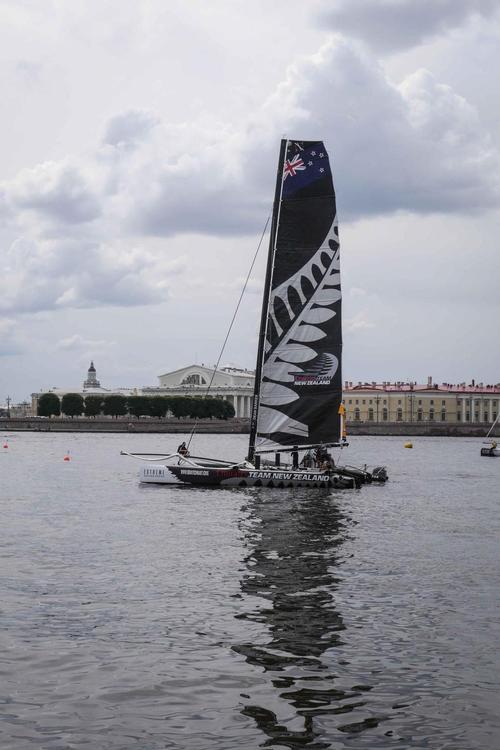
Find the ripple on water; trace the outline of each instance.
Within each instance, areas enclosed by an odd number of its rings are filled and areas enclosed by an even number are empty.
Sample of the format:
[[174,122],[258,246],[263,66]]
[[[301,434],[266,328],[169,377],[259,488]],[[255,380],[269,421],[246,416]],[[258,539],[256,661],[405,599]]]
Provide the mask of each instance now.
[[[498,660],[495,644],[499,508],[496,498],[500,461],[480,464],[473,441],[415,440],[413,452],[402,451],[402,439],[352,439],[350,462],[389,463],[392,480],[384,487],[367,486],[358,492],[256,491],[199,491],[137,486],[136,465],[119,456],[119,449],[155,450],[169,438],[144,435],[18,435],[11,436],[9,456],[2,455],[1,536],[2,584],[0,723],[2,750],[94,748],[101,750],[218,749],[270,747],[306,748],[413,748],[467,750],[496,748]],[[244,436],[200,436],[202,453],[244,455]],[[59,459],[69,448],[74,461],[64,466]]]

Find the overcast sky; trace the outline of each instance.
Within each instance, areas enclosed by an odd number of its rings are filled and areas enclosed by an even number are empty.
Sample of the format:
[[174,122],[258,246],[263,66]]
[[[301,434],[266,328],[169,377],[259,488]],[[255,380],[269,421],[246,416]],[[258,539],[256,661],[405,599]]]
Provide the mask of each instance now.
[[[280,137],[324,139],[333,165],[339,212],[344,304],[344,380],[416,380],[500,382],[500,262],[499,258],[500,138],[500,14],[497,0],[248,0],[151,0],[142,3],[125,0],[0,0],[0,82],[2,98],[0,129],[0,404],[9,395],[19,401],[46,387],[78,388],[93,358],[103,387],[156,385],[158,374],[192,363],[214,364],[271,206]],[[223,362],[250,368],[254,366],[265,252],[261,254]]]

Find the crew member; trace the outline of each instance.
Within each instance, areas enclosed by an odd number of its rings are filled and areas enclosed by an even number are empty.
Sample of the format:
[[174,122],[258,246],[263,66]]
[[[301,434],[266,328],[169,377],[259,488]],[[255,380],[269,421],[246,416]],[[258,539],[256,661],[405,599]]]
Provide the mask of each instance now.
[[188,456],[189,452],[187,448],[186,443],[183,441],[178,447],[176,452],[183,456]]
[[293,446],[293,451],[291,452],[292,462],[292,468],[293,470],[297,470],[299,465],[299,459],[298,446]]

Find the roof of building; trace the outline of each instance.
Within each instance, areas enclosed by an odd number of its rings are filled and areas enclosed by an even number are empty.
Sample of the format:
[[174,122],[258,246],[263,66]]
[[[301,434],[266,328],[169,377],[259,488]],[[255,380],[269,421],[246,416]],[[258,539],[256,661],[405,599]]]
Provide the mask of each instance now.
[[405,382],[397,381],[395,382],[384,382],[380,383],[372,382],[359,382],[356,384],[347,381],[344,385],[344,391],[363,391],[400,392],[421,392],[425,391],[429,392],[456,393],[488,393],[486,394],[496,393],[500,394],[500,383],[492,384],[477,383],[473,382],[469,384],[463,383],[458,384],[442,383],[441,384],[429,382],[426,384],[419,384],[415,382]]

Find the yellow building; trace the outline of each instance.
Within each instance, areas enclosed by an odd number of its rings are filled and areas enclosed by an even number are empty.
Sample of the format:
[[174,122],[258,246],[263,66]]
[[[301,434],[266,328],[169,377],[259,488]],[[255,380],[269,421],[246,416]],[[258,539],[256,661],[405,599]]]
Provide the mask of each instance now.
[[490,385],[471,383],[452,384],[446,383],[434,384],[430,376],[426,385],[409,382],[358,383],[346,382],[344,388],[344,402],[347,414],[347,421],[353,423],[414,422],[437,422],[454,424],[479,423],[490,424],[498,417],[500,401],[500,384]]

